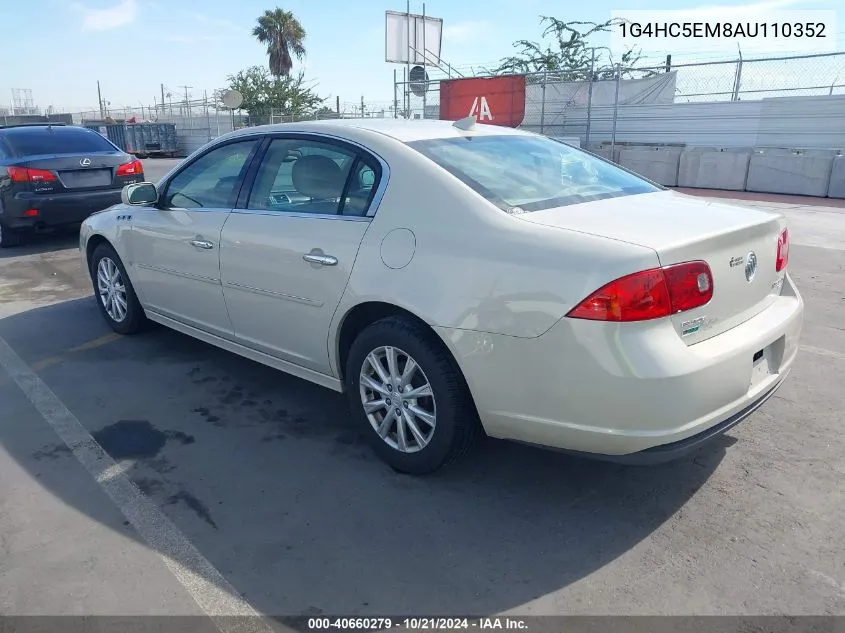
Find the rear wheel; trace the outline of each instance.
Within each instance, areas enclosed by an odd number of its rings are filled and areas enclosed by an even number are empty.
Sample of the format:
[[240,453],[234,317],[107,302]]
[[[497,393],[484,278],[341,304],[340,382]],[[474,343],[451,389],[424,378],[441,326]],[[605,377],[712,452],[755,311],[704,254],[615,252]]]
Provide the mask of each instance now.
[[101,244],[95,249],[90,262],[90,272],[95,295],[101,313],[111,328],[116,332],[122,334],[133,334],[141,330],[146,323],[146,317],[122,263],[114,249],[109,244]]
[[370,325],[357,337],[350,350],[345,374],[347,396],[354,417],[380,458],[397,471],[418,475],[429,473],[463,456],[480,433],[480,426],[474,405],[463,377],[452,358],[433,333],[410,319],[391,317]]
[[13,232],[0,222],[0,248],[14,247],[20,245],[23,241],[22,235],[19,233]]

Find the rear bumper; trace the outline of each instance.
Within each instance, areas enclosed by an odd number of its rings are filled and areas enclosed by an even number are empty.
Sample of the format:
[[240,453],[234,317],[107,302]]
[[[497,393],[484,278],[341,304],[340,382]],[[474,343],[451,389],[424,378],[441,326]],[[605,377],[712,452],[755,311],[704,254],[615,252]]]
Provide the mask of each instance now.
[[774,385],[766,391],[748,406],[732,415],[725,420],[690,437],[667,444],[663,444],[633,453],[618,455],[609,455],[594,453],[582,453],[578,451],[564,451],[571,453],[610,462],[631,465],[654,465],[664,463],[678,459],[696,450],[736,426],[756,411],[771,398],[784,383],[789,370],[787,370]]
[[[40,195],[29,193],[19,193],[10,199],[6,199],[3,206],[2,219],[5,226],[14,230],[24,231],[39,228],[78,224],[93,213],[107,208],[121,202],[121,189],[92,192],[66,193],[55,195]],[[24,213],[31,208],[39,211],[36,217],[24,217]]]
[[780,295],[771,306],[742,324],[712,338],[689,346],[679,337],[669,321],[619,325],[564,318],[543,335],[528,339],[437,328],[464,372],[485,429],[490,436],[581,453],[615,461],[648,462],[667,461],[694,448],[733,427],[764,403],[784,381],[796,356],[803,320],[803,301],[787,275]]

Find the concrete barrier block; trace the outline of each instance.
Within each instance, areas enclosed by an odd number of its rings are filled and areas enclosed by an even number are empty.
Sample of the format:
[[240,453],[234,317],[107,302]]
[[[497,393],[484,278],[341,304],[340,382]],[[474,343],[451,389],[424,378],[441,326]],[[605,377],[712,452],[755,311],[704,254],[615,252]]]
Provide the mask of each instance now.
[[623,148],[619,154],[619,164],[653,181],[665,186],[677,186],[681,149],[677,148]]
[[750,158],[746,191],[825,197],[828,193],[833,156],[813,156],[804,154],[772,152],[763,150],[755,152]]
[[837,149],[806,148],[794,148],[792,151],[802,155],[817,157],[821,157],[834,158],[841,154],[841,150]]
[[845,155],[841,155],[834,158],[831,173],[830,181],[828,191],[828,197],[845,199]]
[[751,154],[751,149],[691,148],[683,151],[680,156],[678,176],[678,186],[685,187],[743,191],[745,188]]
[[590,152],[608,160],[618,163],[618,157],[620,148],[615,148],[613,152],[613,157],[611,154],[610,146],[591,144],[585,147]]

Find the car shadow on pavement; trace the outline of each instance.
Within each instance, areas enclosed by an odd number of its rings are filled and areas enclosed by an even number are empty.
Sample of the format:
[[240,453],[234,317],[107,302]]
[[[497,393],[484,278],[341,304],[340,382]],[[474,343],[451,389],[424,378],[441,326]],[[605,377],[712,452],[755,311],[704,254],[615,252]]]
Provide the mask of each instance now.
[[[38,374],[113,457],[131,457],[134,464],[126,473],[167,515],[207,559],[261,612],[272,615],[378,615],[441,614],[486,615],[511,609],[581,581],[624,554],[645,560],[659,558],[660,544],[648,537],[675,516],[718,466],[733,439],[722,436],[694,454],[671,463],[647,467],[621,466],[489,439],[462,462],[425,478],[397,474],[379,462],[349,423],[344,397],[160,327],[63,357],[61,351],[108,334],[91,299],[82,299],[33,310],[0,320],[0,335],[33,367],[44,357],[61,358]],[[21,424],[0,424],[0,439],[6,451],[48,491],[95,522],[140,538],[121,524],[105,495],[80,494],[79,477],[87,477],[58,437],[45,445]],[[7,378],[0,369],[0,389],[16,389]],[[562,611],[589,611],[588,604],[572,604]],[[32,337],[33,328],[51,332],[51,337]]]
[[54,232],[28,235],[22,245],[9,248],[0,249],[0,259],[7,259],[29,255],[45,253],[79,247],[79,228],[73,229],[61,229]]

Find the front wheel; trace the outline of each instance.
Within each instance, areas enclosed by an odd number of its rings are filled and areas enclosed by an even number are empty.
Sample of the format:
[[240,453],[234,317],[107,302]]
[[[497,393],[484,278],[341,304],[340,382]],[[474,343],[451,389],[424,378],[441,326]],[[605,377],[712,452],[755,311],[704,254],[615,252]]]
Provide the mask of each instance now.
[[463,456],[480,433],[480,426],[475,408],[464,379],[451,356],[431,331],[409,319],[391,316],[368,326],[352,344],[346,368],[346,390],[353,416],[381,459],[397,471],[418,475],[429,473]]
[[90,270],[95,297],[101,313],[111,328],[116,332],[122,334],[133,334],[141,330],[146,323],[146,317],[122,263],[116,252],[110,245],[102,244],[95,249],[90,262]]

